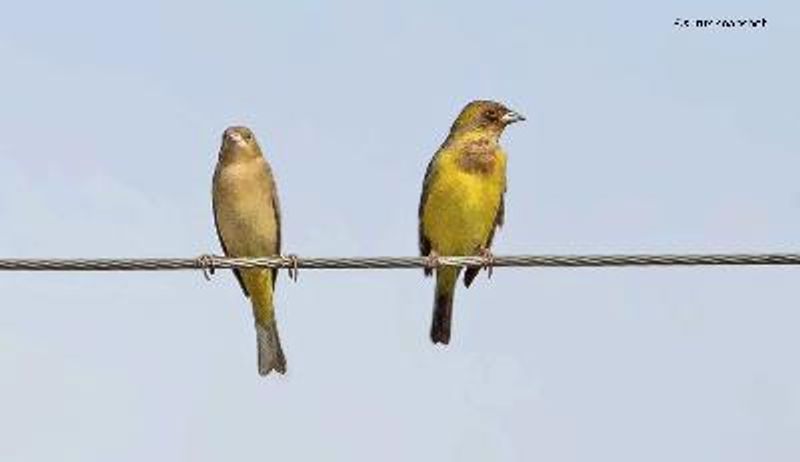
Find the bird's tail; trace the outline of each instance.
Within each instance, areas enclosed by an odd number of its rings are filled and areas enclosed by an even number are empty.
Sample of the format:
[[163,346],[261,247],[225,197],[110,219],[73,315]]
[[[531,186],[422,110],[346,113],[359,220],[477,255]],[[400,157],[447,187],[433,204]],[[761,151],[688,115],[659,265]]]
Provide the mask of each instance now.
[[456,282],[460,271],[460,268],[449,267],[445,267],[437,270],[436,280],[437,278],[430,337],[432,342],[437,343],[448,344],[450,339],[453,302]]
[[278,332],[276,321],[274,317],[262,323],[257,320],[255,324],[257,335],[258,359],[258,371],[261,376],[267,376],[273,369],[279,373],[285,374],[286,370],[286,360],[282,349]]
[[273,302],[272,272],[260,270],[245,272],[245,279],[248,283],[248,290],[251,298],[257,336],[258,358],[258,371],[261,376],[265,376],[274,370],[283,375],[286,371],[286,360],[280,343]]

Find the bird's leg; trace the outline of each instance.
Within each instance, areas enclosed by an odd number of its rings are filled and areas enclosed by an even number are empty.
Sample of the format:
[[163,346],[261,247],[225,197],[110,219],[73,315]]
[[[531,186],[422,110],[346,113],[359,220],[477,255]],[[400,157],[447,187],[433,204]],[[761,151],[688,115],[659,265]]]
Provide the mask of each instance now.
[[281,258],[289,261],[291,266],[287,267],[287,273],[290,279],[291,280],[296,283],[298,279],[298,256],[295,254],[289,254],[287,255],[281,255]]
[[215,274],[215,268],[216,270],[214,258],[212,255],[205,254],[198,257],[197,262],[198,265],[202,270],[204,278],[208,281],[211,279],[210,276]]
[[487,270],[488,278],[492,277],[495,260],[494,256],[488,247],[483,247],[483,245],[480,249],[479,253],[483,260],[482,268]]
[[431,250],[426,258],[425,267],[430,270],[438,269],[439,265],[439,254],[435,250]]

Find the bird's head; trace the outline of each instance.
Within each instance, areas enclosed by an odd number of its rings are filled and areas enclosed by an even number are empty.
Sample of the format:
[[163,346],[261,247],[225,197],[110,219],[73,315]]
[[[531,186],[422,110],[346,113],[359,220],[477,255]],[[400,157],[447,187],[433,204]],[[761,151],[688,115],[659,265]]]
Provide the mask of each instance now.
[[253,133],[249,128],[242,126],[231,126],[224,131],[222,138],[222,144],[221,153],[234,156],[249,155],[260,155],[261,151]]
[[494,101],[482,100],[477,100],[469,103],[465,106],[451,127],[451,135],[457,132],[470,131],[485,131],[499,136],[507,126],[513,123],[526,120],[524,116],[508,108],[502,104]]

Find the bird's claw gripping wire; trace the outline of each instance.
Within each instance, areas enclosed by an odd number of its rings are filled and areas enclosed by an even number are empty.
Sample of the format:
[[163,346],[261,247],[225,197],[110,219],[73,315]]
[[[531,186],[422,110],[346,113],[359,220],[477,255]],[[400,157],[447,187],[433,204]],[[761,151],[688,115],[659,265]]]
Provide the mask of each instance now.
[[213,255],[205,254],[197,258],[197,263],[198,267],[202,270],[204,278],[209,282],[211,278],[210,276],[215,274],[216,264]]
[[439,256],[437,252],[432,250],[425,258],[425,268],[432,271],[436,269],[440,266]]
[[295,254],[290,254],[286,255],[281,255],[281,258],[285,261],[291,266],[287,267],[287,272],[290,279],[291,280],[296,283],[298,280],[298,268],[299,270],[298,256]]
[[487,248],[480,248],[480,255],[483,260],[482,267],[484,269],[487,271],[487,278],[491,278],[493,274],[493,269],[495,262],[495,258],[491,251]]

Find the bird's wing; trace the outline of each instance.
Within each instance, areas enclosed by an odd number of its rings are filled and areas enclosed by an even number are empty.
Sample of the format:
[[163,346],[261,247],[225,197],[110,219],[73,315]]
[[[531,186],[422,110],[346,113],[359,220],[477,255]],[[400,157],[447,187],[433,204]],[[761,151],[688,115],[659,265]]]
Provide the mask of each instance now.
[[[216,202],[212,200],[212,203],[215,227],[218,239],[223,250],[223,252],[227,257],[228,252],[217,221]],[[238,269],[233,269],[232,271],[236,277],[239,284],[242,290],[246,297],[250,296],[243,281],[242,277]]]
[[496,229],[502,226],[504,222],[504,211],[505,213],[504,198],[505,194],[503,194],[500,199],[500,202],[495,217],[494,222],[486,242],[486,248],[492,247],[491,246]]
[[[272,207],[276,224],[276,250],[279,255],[281,251],[281,218],[280,205],[277,188],[273,175],[269,166],[267,164],[266,169],[270,184],[272,203]],[[273,267],[272,272],[272,279],[273,289],[274,289],[277,277],[278,269]]]
[[[431,251],[431,245],[430,241],[424,232],[423,219],[424,208],[428,198],[429,188],[434,180],[437,173],[436,164],[440,152],[437,152],[430,161],[427,167],[424,179],[418,210],[418,243],[421,256],[428,256]],[[431,275],[433,270],[425,268],[425,275]]]

